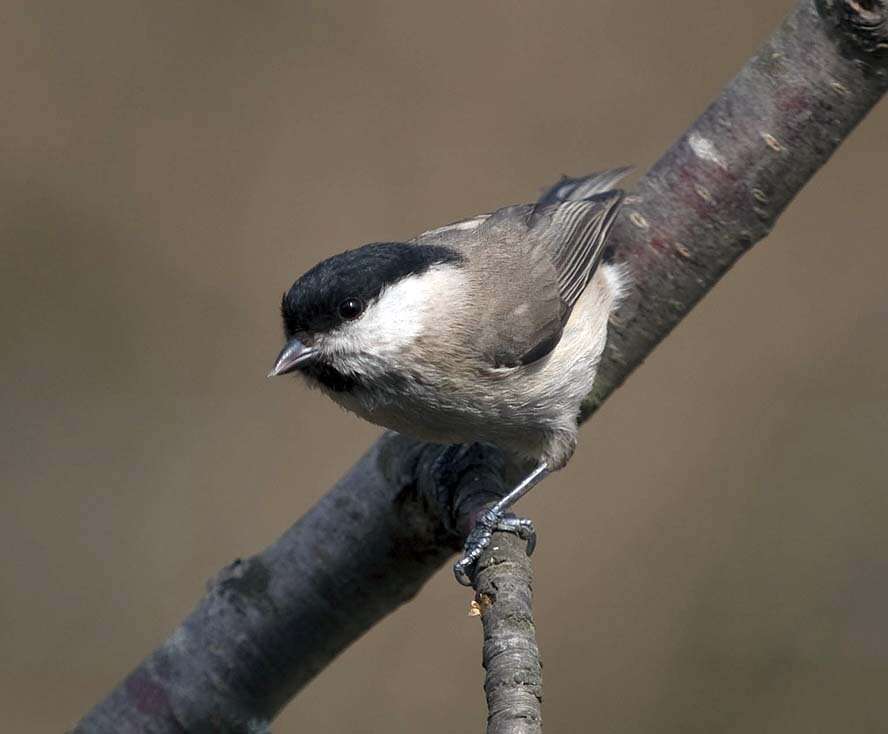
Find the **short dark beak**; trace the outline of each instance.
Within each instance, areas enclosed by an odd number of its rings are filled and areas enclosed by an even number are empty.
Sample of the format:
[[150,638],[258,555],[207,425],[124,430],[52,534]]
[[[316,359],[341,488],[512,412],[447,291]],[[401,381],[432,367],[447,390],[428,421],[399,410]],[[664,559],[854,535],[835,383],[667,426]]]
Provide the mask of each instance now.
[[292,372],[301,366],[311,361],[316,356],[316,350],[303,344],[299,339],[293,337],[284,347],[276,359],[274,366],[268,375],[270,377],[286,374]]

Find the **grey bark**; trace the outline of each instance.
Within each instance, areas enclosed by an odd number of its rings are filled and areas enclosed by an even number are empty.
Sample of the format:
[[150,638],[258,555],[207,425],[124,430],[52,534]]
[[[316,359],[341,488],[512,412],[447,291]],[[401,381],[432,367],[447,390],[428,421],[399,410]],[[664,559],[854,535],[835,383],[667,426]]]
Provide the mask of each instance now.
[[[466,447],[437,471],[435,461],[442,448],[386,434],[317,505],[265,551],[225,568],[195,609],[160,648],[152,653],[76,726],[75,732],[259,732],[301,687],[379,619],[412,597],[457,548],[480,507],[503,493],[510,474],[500,453],[491,448]],[[888,0],[803,0],[708,109],[639,182],[612,234],[617,258],[631,271],[635,289],[616,315],[596,386],[583,408],[587,419],[747,249],[767,234],[779,214],[888,88]]]
[[514,535],[499,532],[494,534],[491,545],[479,560],[475,578],[476,602],[482,621],[484,636],[482,662],[486,672],[484,687],[488,707],[487,734],[539,734],[542,730],[541,710],[542,692],[542,674],[532,609],[532,576],[530,560],[525,551],[525,544]]

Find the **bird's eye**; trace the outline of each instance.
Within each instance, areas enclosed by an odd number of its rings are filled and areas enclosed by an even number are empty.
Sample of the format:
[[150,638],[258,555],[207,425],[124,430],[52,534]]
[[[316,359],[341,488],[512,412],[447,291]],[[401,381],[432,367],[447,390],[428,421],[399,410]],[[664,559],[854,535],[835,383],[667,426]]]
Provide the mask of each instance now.
[[349,320],[353,320],[359,317],[363,311],[364,306],[361,300],[357,298],[348,298],[341,303],[338,308],[339,315],[344,319]]

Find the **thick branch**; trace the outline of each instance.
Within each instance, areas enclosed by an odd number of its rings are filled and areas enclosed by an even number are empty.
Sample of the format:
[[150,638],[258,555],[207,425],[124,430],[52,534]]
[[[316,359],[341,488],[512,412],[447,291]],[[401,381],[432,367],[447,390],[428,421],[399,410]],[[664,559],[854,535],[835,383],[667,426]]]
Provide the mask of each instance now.
[[[381,618],[415,594],[452,553],[481,503],[503,492],[503,459],[494,449],[468,448],[436,474],[434,460],[441,449],[387,435],[303,518],[263,553],[225,569],[195,610],[172,635],[79,723],[77,732],[260,732],[286,701],[349,644]],[[887,0],[804,0],[712,105],[641,180],[613,234],[618,256],[632,272],[635,290],[616,316],[596,387],[584,407],[587,418],[749,247],[767,234],[780,213],[888,88]]]
[[[707,110],[643,177],[611,237],[619,257],[631,270],[635,289],[613,323],[595,389],[584,407],[587,416],[611,394],[744,252],[768,234],[780,214],[888,88],[888,3],[883,0],[804,0]],[[881,47],[874,47],[875,16],[881,18]],[[825,15],[821,17],[814,5],[823,6]]]

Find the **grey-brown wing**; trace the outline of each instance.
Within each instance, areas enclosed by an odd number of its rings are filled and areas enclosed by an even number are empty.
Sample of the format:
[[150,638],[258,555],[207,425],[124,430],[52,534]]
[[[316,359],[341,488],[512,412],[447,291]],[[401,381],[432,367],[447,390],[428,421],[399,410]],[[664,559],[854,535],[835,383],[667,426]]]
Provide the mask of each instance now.
[[568,314],[590,281],[601,259],[609,233],[624,197],[624,191],[615,190],[595,195],[591,198],[538,207],[533,216],[532,233],[537,234],[543,246],[548,248],[557,277],[560,294]]
[[592,277],[603,255],[610,230],[623,199],[624,192],[613,188],[632,168],[620,167],[577,178],[563,177],[541,196],[531,216],[531,227],[536,230],[542,229],[542,239],[550,244],[553,262],[558,274],[559,284],[568,314]]
[[479,324],[479,346],[486,361],[496,367],[514,367],[531,364],[551,352],[560,340],[566,319],[556,271],[547,252],[533,243],[527,236],[527,227],[523,215],[518,221],[494,227],[496,239],[482,256],[486,261],[488,274],[482,278],[490,289],[478,302],[487,304]]
[[414,242],[454,248],[467,258],[471,306],[466,313],[451,315],[455,320],[453,337],[461,339],[466,350],[477,355],[482,364],[492,367],[514,367],[533,362],[552,350],[560,338],[564,321],[563,306],[556,272],[549,252],[529,236],[529,221],[535,205],[519,205],[505,208],[428,231],[415,238]]
[[[516,218],[526,228],[507,249],[519,258],[524,265],[524,277],[516,273],[508,279],[526,294],[528,312],[511,322],[520,306],[514,306],[514,292],[498,300],[496,317],[500,322],[489,325],[495,333],[490,337],[506,347],[497,363],[512,366],[529,364],[545,356],[555,348],[574,306],[592,278],[602,258],[610,231],[624,197],[621,190],[601,191],[618,180],[630,169],[624,168],[576,179],[564,179],[546,193],[536,205],[526,208],[522,218],[521,207],[507,208],[514,226]],[[495,225],[499,212],[489,220],[489,226]],[[504,282],[501,278],[493,277],[491,282]]]
[[[629,169],[619,169],[579,179],[563,179],[536,204],[509,207],[427,232],[417,238],[417,242],[452,245],[471,258],[476,308],[465,331],[481,361],[495,367],[514,367],[531,364],[551,352],[558,343],[572,308],[587,285],[600,261],[606,240],[623,196],[621,191],[601,192],[601,188],[612,184]],[[569,198],[582,195],[589,197],[577,200]]]

